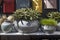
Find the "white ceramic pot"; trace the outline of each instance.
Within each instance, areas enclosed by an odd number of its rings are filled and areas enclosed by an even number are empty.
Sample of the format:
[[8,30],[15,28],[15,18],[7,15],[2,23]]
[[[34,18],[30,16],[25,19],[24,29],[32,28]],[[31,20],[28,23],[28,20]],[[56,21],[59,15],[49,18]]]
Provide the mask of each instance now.
[[25,21],[23,20],[18,22],[18,26],[17,27],[17,22],[16,21],[14,22],[15,26],[16,29],[20,32],[30,33],[31,32],[36,32],[39,28],[39,22],[37,20],[28,22],[29,21]]
[[60,21],[57,25],[57,28],[56,28],[59,32],[60,30]]
[[57,29],[53,26],[49,26],[46,25],[42,26],[44,32],[51,33],[52,33]]
[[8,22],[3,22],[1,25],[1,30],[5,33],[11,32],[13,27],[12,28],[12,24]]

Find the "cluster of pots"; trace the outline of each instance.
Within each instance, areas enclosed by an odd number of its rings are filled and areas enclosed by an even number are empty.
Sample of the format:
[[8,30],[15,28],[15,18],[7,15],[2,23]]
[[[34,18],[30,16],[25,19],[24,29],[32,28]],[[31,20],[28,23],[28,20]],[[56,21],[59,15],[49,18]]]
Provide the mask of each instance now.
[[56,29],[60,30],[60,23],[57,24],[57,29],[56,27],[44,25],[45,26],[41,25],[41,27],[39,27],[40,25],[39,26],[39,21],[37,20],[32,21],[28,21],[22,20],[23,21],[19,20],[21,21],[15,21],[12,23],[8,21],[3,22],[1,25],[1,29],[4,33],[8,33],[14,31],[16,31],[26,33],[36,32],[40,29],[39,28],[43,28],[41,29],[45,32],[49,32],[48,33],[50,32],[51,33],[55,31],[56,31]]
[[12,22],[14,23],[8,22],[6,22],[6,21],[2,23],[1,28],[1,30],[5,33],[12,32],[10,31],[17,30],[19,32],[23,32],[27,33],[32,32],[36,32],[39,28],[39,24],[37,20],[33,21],[25,21],[23,20],[18,22],[16,21]]

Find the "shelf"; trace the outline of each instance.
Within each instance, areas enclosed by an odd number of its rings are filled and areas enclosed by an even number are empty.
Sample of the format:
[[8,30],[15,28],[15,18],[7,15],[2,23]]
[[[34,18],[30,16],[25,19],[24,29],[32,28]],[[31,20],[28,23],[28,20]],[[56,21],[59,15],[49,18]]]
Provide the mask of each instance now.
[[50,34],[41,32],[38,32],[34,33],[0,33],[0,35],[60,35],[60,32],[55,32]]

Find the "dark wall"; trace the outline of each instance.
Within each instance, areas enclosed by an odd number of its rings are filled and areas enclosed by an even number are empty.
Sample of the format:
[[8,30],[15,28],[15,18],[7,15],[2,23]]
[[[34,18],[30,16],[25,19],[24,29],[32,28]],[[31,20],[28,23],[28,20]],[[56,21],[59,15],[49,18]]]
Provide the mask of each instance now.
[[0,6],[0,14],[2,14],[2,7],[3,1],[1,1]]
[[59,1],[59,12],[60,10],[60,0]]

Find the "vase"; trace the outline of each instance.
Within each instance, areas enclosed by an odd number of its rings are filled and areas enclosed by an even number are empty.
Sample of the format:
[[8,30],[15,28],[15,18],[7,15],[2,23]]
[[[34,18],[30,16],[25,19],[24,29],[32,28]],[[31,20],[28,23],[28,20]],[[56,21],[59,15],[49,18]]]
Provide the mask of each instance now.
[[44,32],[48,33],[52,33],[57,29],[53,26],[43,25],[45,26],[42,26]]
[[22,20],[21,22],[21,19],[18,23],[17,25],[17,21],[14,22],[15,26],[15,27],[18,31],[19,32],[28,33],[33,32],[37,32],[35,31],[39,30],[39,22],[36,20],[32,21],[28,21]]
[[4,22],[1,24],[1,28],[2,32],[7,33],[11,32],[13,28],[13,27],[12,23],[8,22]]
[[60,21],[57,25],[56,30],[59,31],[60,31]]

